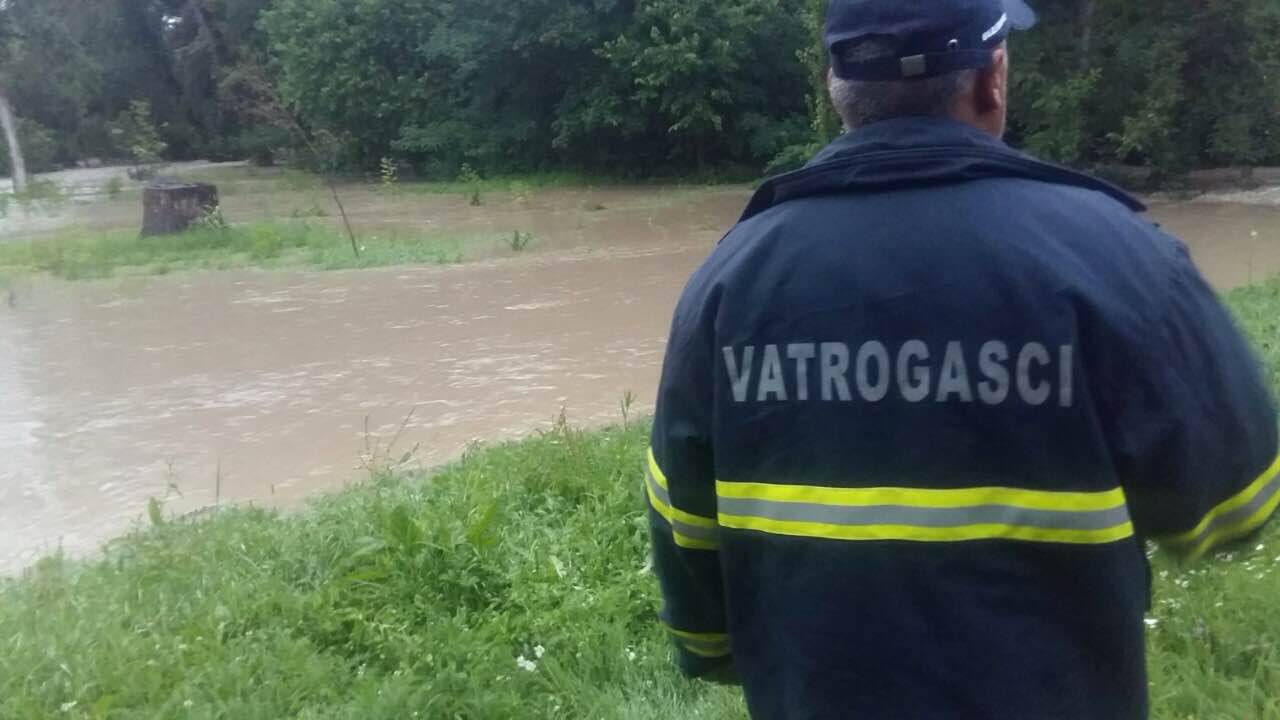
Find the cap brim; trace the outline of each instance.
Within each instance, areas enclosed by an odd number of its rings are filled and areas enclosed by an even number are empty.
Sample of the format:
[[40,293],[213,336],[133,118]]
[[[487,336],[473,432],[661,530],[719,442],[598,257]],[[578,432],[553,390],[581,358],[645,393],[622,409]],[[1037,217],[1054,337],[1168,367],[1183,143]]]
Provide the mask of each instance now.
[[1027,30],[1035,26],[1037,22],[1037,16],[1034,10],[1022,0],[1004,0],[1005,11],[1013,28],[1020,30]]

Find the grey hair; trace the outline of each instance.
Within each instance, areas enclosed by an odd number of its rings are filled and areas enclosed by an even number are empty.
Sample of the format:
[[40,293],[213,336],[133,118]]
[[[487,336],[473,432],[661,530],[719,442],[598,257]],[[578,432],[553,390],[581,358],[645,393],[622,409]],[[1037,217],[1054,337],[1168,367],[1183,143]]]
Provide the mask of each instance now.
[[[883,81],[861,81],[840,79],[833,74],[829,75],[829,91],[834,106],[847,128],[852,129],[889,119],[908,116],[950,116],[957,99],[964,94],[972,91],[978,75],[977,70],[963,70],[933,77],[909,80]],[[846,54],[857,54],[866,59],[891,55],[896,50],[874,40],[862,42],[857,48],[843,50]]]

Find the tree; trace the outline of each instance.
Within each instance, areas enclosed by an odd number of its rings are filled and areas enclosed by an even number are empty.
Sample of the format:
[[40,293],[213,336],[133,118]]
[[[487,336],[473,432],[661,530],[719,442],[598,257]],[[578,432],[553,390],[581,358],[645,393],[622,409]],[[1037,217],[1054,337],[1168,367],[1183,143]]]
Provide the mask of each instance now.
[[3,81],[0,81],[0,128],[4,135],[9,154],[11,175],[15,192],[22,192],[26,187],[29,181],[24,158],[17,129],[17,124],[10,104],[7,95]]
[[[270,163],[276,149],[308,137],[333,150],[334,161],[350,169],[371,169],[386,156],[433,175],[455,176],[464,164],[488,173],[571,167],[637,175],[730,167],[779,170],[797,166],[841,130],[826,96],[826,54],[819,39],[824,0],[335,0],[0,0],[0,126],[20,139],[29,170],[88,157],[129,157],[133,145],[111,131],[138,101],[147,102],[166,158],[251,156]],[[1147,166],[1166,176],[1201,164],[1280,163],[1280,5],[1273,0],[1039,0],[1040,28],[1014,36],[1010,140],[1036,153],[1077,165],[1121,163]]]
[[760,129],[771,146],[763,154],[772,156],[789,138],[780,143],[771,135],[787,131],[776,125],[803,115],[806,72],[795,53],[810,37],[802,21],[803,3],[792,0],[742,0],[730,4],[716,0],[641,0],[626,34],[606,44],[601,53],[612,62],[612,71],[630,79],[633,99],[639,103],[639,109],[659,125],[656,130],[667,133],[673,156],[691,159],[701,169],[711,156],[742,156],[743,132]]
[[10,9],[6,3],[0,3],[0,129],[3,133],[8,151],[10,162],[9,166],[15,192],[23,192],[28,182],[27,171],[18,133],[16,120],[8,96],[8,83],[4,71],[10,67],[15,50],[16,32],[12,24]]

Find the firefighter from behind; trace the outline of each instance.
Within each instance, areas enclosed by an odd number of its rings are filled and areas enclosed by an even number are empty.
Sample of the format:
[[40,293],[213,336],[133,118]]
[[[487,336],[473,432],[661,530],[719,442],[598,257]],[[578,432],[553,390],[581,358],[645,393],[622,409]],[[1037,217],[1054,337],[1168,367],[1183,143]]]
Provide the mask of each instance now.
[[1256,533],[1280,504],[1275,410],[1255,357],[1180,243],[1142,217],[1143,204],[1104,182],[1023,155],[1004,145],[1010,30],[1030,28],[1036,16],[1021,0],[832,0],[825,20],[832,97],[849,130],[802,169],[764,182],[737,223],[688,283],[676,310],[659,391],[646,479],[655,571],[664,597],[661,613],[683,672],[739,680],[756,720],[963,718],[1131,720],[1148,717],[1142,617],[1150,602],[1147,540],[1193,559]]

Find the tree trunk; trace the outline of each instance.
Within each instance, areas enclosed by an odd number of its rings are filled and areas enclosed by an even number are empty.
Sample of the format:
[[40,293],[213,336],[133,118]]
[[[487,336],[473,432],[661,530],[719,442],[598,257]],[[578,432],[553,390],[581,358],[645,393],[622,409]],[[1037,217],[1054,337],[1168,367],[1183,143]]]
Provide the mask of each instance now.
[[214,33],[201,6],[201,0],[189,0],[187,7],[189,11],[195,19],[199,29],[198,34],[202,34],[206,36],[209,43],[214,60],[215,66],[222,66],[220,55],[219,39]]
[[3,132],[9,152],[11,173],[13,180],[13,188],[15,192],[22,192],[28,185],[28,177],[17,131],[16,121],[4,89],[0,86],[0,128]]
[[1088,70],[1090,66],[1090,56],[1092,41],[1093,0],[1078,0],[1077,9],[1077,25],[1079,44],[1079,61],[1081,70]]
[[175,234],[183,231],[218,207],[218,195],[216,186],[202,183],[161,182],[150,185],[144,189],[143,196],[144,220],[141,234],[145,236]]

